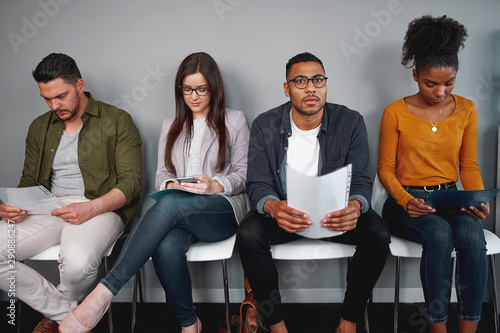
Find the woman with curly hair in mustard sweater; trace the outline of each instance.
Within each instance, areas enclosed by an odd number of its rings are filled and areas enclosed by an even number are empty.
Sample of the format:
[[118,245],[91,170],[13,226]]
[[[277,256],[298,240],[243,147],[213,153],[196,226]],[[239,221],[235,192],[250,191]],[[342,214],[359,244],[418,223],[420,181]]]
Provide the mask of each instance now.
[[454,191],[459,177],[465,190],[477,190],[484,189],[477,163],[477,113],[473,102],[465,98],[452,94],[459,66],[457,53],[464,44],[467,33],[465,27],[458,22],[445,16],[437,18],[423,16],[410,22],[404,41],[402,64],[413,69],[413,77],[418,86],[418,92],[391,103],[384,111],[381,122],[379,139],[378,176],[390,195],[384,205],[383,214],[394,234],[421,244],[423,248],[420,272],[431,332],[446,332],[446,324],[448,317],[448,296],[450,292],[451,253],[455,247],[457,254],[456,287],[459,305],[459,332],[475,332],[480,319],[482,303],[487,279],[487,263],[485,239],[481,222],[490,212],[488,204],[483,204],[479,207],[464,207],[459,210],[436,209],[424,203],[434,190]]

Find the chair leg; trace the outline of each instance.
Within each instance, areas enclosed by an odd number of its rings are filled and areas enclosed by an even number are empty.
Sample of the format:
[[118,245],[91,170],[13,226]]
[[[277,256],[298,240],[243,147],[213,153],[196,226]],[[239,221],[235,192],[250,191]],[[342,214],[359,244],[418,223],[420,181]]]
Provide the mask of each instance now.
[[[451,301],[452,292],[453,286],[453,282],[456,270],[456,257],[452,257],[451,259],[450,276],[450,286],[448,298],[448,303],[452,302]],[[455,288],[456,290],[456,285]]]
[[131,333],[134,333],[135,329],[136,318],[137,298],[137,294],[138,282],[140,274],[140,268],[139,271],[134,275],[133,280],[133,284],[134,288],[133,290],[132,309],[131,328]]
[[[21,333],[21,312],[22,302],[18,297],[17,299],[17,333]],[[24,261],[19,261],[22,263],[24,263]]]
[[369,329],[368,311],[368,303],[365,308],[364,318],[365,328],[366,333],[369,333],[370,332]]
[[17,329],[17,333],[20,333],[21,331],[21,309],[22,301],[19,299],[17,299]]
[[[112,312],[112,303],[111,301],[108,311],[107,309],[108,320],[109,332],[112,333],[113,333],[114,329],[113,325]],[[108,259],[106,256],[104,259],[104,263],[105,275],[107,275],[108,271]]]
[[140,303],[143,303],[144,301],[142,285],[142,268],[138,271],[137,275],[138,287],[139,299]]
[[494,316],[495,330],[496,333],[500,333],[499,317],[497,299],[496,279],[495,266],[495,262],[494,255],[490,255],[489,258],[489,265],[491,289],[491,294],[493,305]]
[[230,317],[229,304],[230,306],[229,293],[228,280],[227,269],[226,260],[224,259],[222,260],[223,280],[224,286],[225,306],[225,311],[226,323],[228,330],[229,333],[230,331],[230,327],[231,323],[230,321]]
[[399,315],[398,311],[399,307],[399,301],[400,281],[400,277],[401,259],[400,257],[396,257],[396,265],[395,282],[395,286],[394,307],[394,333],[398,333],[398,315]]
[[133,291],[132,308],[131,329],[131,333],[134,333],[135,329],[136,322],[137,300],[137,295],[139,292],[139,300],[142,304],[143,301],[142,282],[141,274],[142,268],[137,271],[137,272],[133,277],[133,284],[134,288]]

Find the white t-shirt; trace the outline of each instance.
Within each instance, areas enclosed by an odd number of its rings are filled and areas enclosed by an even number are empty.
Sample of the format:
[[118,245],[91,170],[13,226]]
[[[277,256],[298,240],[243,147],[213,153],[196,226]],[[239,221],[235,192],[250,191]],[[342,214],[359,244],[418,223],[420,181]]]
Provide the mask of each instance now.
[[317,137],[321,126],[321,124],[316,128],[311,130],[305,131],[298,128],[293,121],[291,110],[290,112],[290,117],[292,130],[292,134],[288,139],[287,161],[287,165],[300,172],[309,176],[318,176],[319,151],[319,141]]

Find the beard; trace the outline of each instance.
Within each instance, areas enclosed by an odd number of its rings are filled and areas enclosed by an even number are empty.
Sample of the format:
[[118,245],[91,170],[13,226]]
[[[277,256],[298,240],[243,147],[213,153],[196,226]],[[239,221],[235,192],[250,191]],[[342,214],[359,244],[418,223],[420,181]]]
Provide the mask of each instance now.
[[301,100],[301,102],[308,98],[315,98],[319,101],[318,105],[314,106],[310,106],[302,107],[302,104],[296,105],[292,102],[293,108],[300,114],[306,116],[313,116],[317,115],[322,109],[323,111],[324,103],[321,103],[321,99],[317,96],[312,95],[306,97]]
[[294,109],[300,114],[306,116],[313,116],[319,113],[323,108],[323,106],[322,106],[318,109],[307,109],[298,108],[294,106]]
[[[72,119],[78,112],[78,111],[80,108],[80,99],[79,95],[76,95],[74,107],[70,110],[71,109],[64,109],[52,110],[61,121],[68,121]],[[61,111],[68,112],[70,113],[63,116],[58,115],[57,112],[62,112]]]

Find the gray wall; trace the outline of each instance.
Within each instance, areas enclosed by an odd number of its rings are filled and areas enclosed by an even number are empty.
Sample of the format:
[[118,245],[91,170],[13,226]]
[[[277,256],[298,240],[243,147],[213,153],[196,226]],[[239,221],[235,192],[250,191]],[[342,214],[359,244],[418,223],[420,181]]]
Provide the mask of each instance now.
[[[52,52],[64,52],[74,57],[79,65],[88,89],[97,99],[120,106],[130,112],[143,136],[144,188],[141,213],[153,203],[145,196],[154,190],[153,182],[156,165],[156,150],[161,121],[174,113],[173,82],[177,67],[185,56],[196,51],[206,51],[214,57],[220,66],[226,85],[229,108],[244,110],[249,124],[260,113],[286,101],[282,87],[285,63],[292,55],[308,50],[323,60],[329,80],[329,101],[345,104],[363,114],[367,125],[371,151],[371,173],[375,175],[379,122],[383,108],[393,100],[415,93],[417,88],[409,70],[400,65],[401,45],[407,25],[412,19],[424,14],[441,15],[445,14],[458,20],[468,28],[469,34],[465,49],[460,53],[460,69],[454,93],[471,98],[476,104],[479,116],[478,159],[486,188],[495,187],[497,131],[500,120],[499,86],[500,2],[496,0],[473,1],[387,0],[365,1],[259,1],[232,0],[200,1],[72,1],[68,0],[12,1],[3,0],[0,4],[0,98],[2,102],[0,130],[0,186],[17,186],[24,157],[24,139],[31,120],[48,109],[31,77],[31,71],[44,56]],[[293,269],[295,264],[312,271],[304,278],[283,283],[285,289],[296,289],[290,301],[322,301],[323,289],[342,290],[345,267],[334,261],[314,266],[314,271],[304,263],[280,263],[280,269]],[[194,264],[194,273],[208,269],[214,278],[206,280],[196,273],[194,281],[198,299],[205,300],[215,297],[222,302],[221,292],[210,294],[210,290],[220,288],[220,269],[218,264]],[[417,261],[404,262],[403,299],[414,300],[421,298]],[[394,266],[391,257],[374,293],[375,301],[391,301]],[[238,301],[242,295],[242,273],[236,253],[229,269],[233,300]],[[162,295],[149,263],[145,277],[153,299]],[[487,228],[494,229],[494,222],[492,217],[484,222]]]

